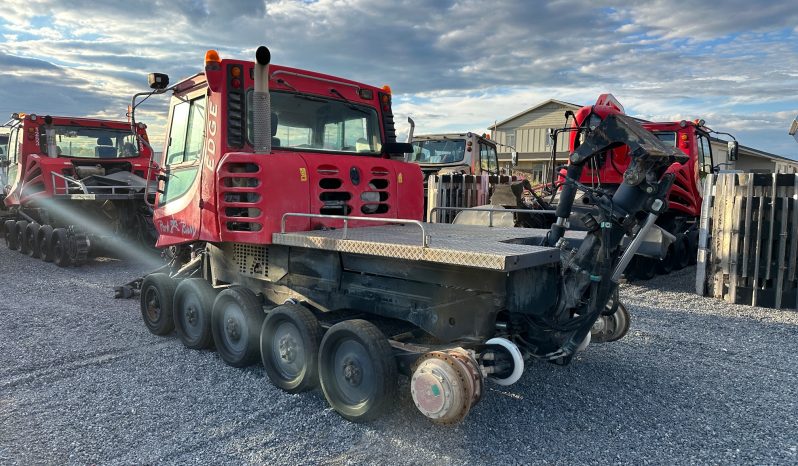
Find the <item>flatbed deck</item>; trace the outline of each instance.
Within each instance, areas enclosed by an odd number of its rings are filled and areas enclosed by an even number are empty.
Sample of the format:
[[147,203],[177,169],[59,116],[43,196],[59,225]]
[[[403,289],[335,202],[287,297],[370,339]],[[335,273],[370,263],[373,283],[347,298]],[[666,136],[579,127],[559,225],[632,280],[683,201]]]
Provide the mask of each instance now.
[[[344,235],[344,229],[318,230],[298,232],[274,233],[272,238],[273,244],[369,255],[399,259],[440,263],[509,272],[520,269],[559,262],[559,249],[550,247],[534,245],[545,237],[548,229],[532,229],[425,223],[424,227],[428,240],[426,248],[422,243],[419,226],[415,224],[386,225],[348,228]],[[585,232],[569,232],[568,236],[578,241],[585,237]]]

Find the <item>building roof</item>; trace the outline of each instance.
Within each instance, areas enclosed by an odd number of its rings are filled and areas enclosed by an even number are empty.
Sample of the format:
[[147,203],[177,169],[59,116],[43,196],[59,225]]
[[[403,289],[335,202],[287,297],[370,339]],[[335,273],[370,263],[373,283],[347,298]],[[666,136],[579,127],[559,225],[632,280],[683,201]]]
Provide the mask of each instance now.
[[495,130],[499,126],[501,126],[515,119],[539,108],[551,103],[555,103],[562,106],[571,108],[577,110],[583,106],[555,99],[549,99],[514,115],[499,122],[494,125],[487,127],[491,130]]
[[[739,152],[745,152],[746,155],[763,158],[795,164],[798,164],[798,160],[783,156],[771,153],[740,144],[739,147]],[[711,141],[717,143],[726,144],[727,140],[722,139],[714,137],[710,137]]]

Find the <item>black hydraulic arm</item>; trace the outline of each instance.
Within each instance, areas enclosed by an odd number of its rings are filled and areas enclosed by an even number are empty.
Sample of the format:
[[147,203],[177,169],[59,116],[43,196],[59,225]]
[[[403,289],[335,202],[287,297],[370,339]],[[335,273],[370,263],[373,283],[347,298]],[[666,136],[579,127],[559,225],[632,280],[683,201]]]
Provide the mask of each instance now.
[[[642,183],[652,169],[666,167],[677,161],[683,163],[688,160],[687,156],[678,149],[664,144],[631,117],[619,114],[613,114],[608,116],[592,131],[587,134],[584,142],[569,157],[570,162],[556,213],[557,221],[551,228],[549,236],[549,244],[554,246],[564,234],[578,188],[578,182],[585,164],[592,158],[601,153],[625,145],[629,147],[629,154],[632,160],[624,175],[624,186],[635,187]],[[634,206],[621,203],[618,207],[628,207],[627,213],[633,213]]]

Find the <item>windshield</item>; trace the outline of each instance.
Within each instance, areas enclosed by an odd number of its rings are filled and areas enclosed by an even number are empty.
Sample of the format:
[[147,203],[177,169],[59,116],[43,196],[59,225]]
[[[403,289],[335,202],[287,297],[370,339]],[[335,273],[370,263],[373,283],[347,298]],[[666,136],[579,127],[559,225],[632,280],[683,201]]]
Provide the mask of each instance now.
[[422,164],[445,164],[463,161],[465,154],[465,139],[438,139],[436,140],[418,140],[413,142],[413,151],[410,161]]
[[[282,92],[271,92],[272,130],[272,147],[291,149],[351,152],[371,154],[380,154],[382,146],[381,133],[376,110],[370,107],[322,97]],[[253,141],[253,90],[247,93],[248,125],[248,140]]]
[[677,137],[676,133],[671,131],[672,132],[654,132],[654,135],[662,142],[668,145],[673,147],[677,147]]
[[[58,156],[65,157],[88,158],[99,158],[104,159],[134,157],[139,155],[135,137],[129,130],[102,128],[91,128],[79,126],[54,126],[56,142],[56,151]],[[42,127],[40,145],[45,151],[47,147],[46,133]]]

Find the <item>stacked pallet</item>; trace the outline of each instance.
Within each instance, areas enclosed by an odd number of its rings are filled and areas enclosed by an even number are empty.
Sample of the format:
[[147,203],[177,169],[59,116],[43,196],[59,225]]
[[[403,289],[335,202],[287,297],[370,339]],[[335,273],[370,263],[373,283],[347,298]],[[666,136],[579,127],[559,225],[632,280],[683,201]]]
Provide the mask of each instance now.
[[723,299],[728,302],[775,308],[798,308],[798,174],[748,173],[723,173],[707,178],[700,227],[696,293]]
[[427,183],[426,217],[427,221],[439,223],[452,223],[459,210],[436,210],[434,215],[431,211],[435,208],[464,208],[480,206],[489,204],[494,186],[498,184],[509,184],[519,178],[512,176],[447,174],[438,176],[433,175],[428,178]]

